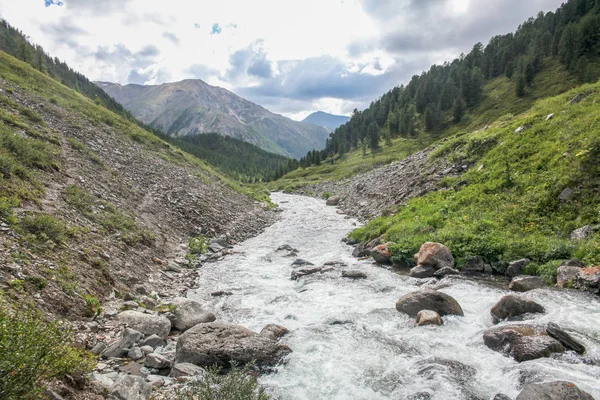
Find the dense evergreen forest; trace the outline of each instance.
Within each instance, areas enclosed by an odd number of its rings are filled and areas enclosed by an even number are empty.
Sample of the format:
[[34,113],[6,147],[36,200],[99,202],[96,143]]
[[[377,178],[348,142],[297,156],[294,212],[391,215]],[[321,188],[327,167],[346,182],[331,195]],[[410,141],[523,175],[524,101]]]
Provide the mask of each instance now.
[[41,46],[30,43],[24,33],[10,26],[6,20],[0,20],[0,50],[28,63],[34,68],[60,82],[66,86],[75,90],[99,104],[116,113],[123,116],[147,130],[187,152],[204,160],[214,166],[226,175],[244,182],[267,181],[277,179],[286,173],[298,167],[298,161],[267,152],[251,144],[233,138],[220,136],[216,134],[200,135],[177,139],[167,135],[138,121],[116,101],[83,75],[71,69],[68,65],[57,58],[53,58],[45,52]]
[[287,157],[268,152],[255,145],[235,138],[224,136],[214,133],[176,137],[172,137],[164,134],[158,133],[161,138],[175,145],[184,151],[206,161],[217,168],[223,173],[237,180],[250,183],[254,182],[275,180],[292,170],[296,169],[299,165],[298,161]]
[[442,65],[433,65],[428,72],[413,76],[409,83],[394,88],[375,101],[364,111],[354,110],[351,120],[331,134],[325,149],[319,152],[310,152],[299,161],[301,166],[319,164],[329,156],[332,161],[335,155],[341,156],[352,149],[362,147],[365,152],[367,147],[376,150],[382,143],[390,144],[393,137],[415,137],[423,132],[435,133],[461,121],[467,110],[480,104],[484,85],[488,81],[503,75],[513,81],[516,95],[520,97],[524,96],[533,84],[535,76],[544,68],[545,60],[555,58],[583,83],[594,81],[597,77],[592,64],[597,60],[600,46],[600,0],[571,0],[564,3],[555,12],[541,13],[535,18],[531,18],[521,25],[516,32],[493,37],[486,47],[481,43],[475,44],[470,53]]

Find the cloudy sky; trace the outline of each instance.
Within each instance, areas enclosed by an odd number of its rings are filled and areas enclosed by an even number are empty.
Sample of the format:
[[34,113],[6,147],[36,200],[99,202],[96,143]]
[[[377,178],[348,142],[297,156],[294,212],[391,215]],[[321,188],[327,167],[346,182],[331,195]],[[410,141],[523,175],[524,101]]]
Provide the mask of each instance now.
[[563,0],[239,0],[0,0],[0,16],[30,36],[31,40],[91,79],[121,83],[157,84],[191,78],[197,78],[228,89],[275,112],[298,120],[317,110],[347,115],[355,108],[363,109],[377,97],[433,64],[453,59],[479,41],[486,43],[494,35],[514,31],[520,23],[541,11],[554,11]]

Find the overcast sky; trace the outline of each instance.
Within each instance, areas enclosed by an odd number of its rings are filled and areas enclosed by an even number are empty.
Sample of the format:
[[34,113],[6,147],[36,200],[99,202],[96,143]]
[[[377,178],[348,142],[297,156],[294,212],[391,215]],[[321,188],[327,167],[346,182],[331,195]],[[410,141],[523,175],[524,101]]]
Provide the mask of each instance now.
[[317,110],[348,115],[355,108],[363,109],[372,101],[396,85],[409,82],[411,76],[429,68],[431,64],[453,59],[479,41],[486,44],[493,35],[514,31],[521,22],[541,11],[553,11],[561,4],[558,0],[213,0],[0,0],[0,16],[30,36],[31,40],[91,79],[121,83],[157,84],[191,78],[199,78],[211,84],[226,88],[273,111],[298,120]]

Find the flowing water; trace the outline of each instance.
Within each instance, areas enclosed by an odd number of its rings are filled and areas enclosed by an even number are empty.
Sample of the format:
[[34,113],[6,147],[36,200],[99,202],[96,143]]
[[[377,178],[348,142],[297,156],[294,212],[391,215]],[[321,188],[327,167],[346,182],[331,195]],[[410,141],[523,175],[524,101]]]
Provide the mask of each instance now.
[[[285,364],[278,367],[274,373],[263,376],[260,381],[274,396],[283,399],[402,399],[419,392],[428,392],[435,399],[490,399],[498,391],[515,398],[523,382],[568,380],[600,400],[600,303],[597,297],[580,292],[549,289],[531,291],[524,295],[544,305],[548,313],[536,315],[531,322],[542,324],[554,322],[567,329],[588,348],[585,359],[568,352],[554,357],[519,363],[487,348],[482,339],[483,331],[492,326],[489,310],[507,291],[485,283],[469,280],[453,279],[450,286],[440,290],[456,298],[465,312],[465,317],[444,317],[444,326],[413,327],[414,320],[395,311],[395,303],[402,295],[418,289],[418,281],[390,270],[376,266],[369,260],[359,261],[351,256],[352,248],[340,242],[355,226],[355,221],[337,213],[335,208],[325,206],[323,201],[305,197],[275,193],[271,197],[282,209],[281,219],[262,234],[237,246],[236,253],[219,262],[203,266],[198,290],[190,296],[213,305],[220,320],[243,325],[257,332],[270,322],[287,327],[291,332],[281,340],[293,349]],[[284,243],[298,249],[298,256],[319,266],[329,261],[345,262],[349,265],[327,273],[314,275],[295,281],[290,280],[294,258],[286,257],[287,252],[275,250]],[[361,270],[368,275],[368,279],[355,281],[340,277],[343,269]],[[213,298],[209,294],[218,290],[233,291],[233,296]]]

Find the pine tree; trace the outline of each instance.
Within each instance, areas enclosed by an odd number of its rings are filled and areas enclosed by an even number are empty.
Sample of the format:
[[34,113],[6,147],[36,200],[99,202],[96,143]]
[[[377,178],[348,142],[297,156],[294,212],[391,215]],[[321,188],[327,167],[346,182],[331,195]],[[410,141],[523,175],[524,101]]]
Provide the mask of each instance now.
[[453,106],[453,119],[455,123],[457,123],[461,121],[464,115],[466,107],[466,103],[464,100],[462,96],[460,96],[456,98],[456,99]]
[[517,97],[523,97],[525,94],[526,82],[525,78],[521,73],[516,80],[515,92],[516,92]]

